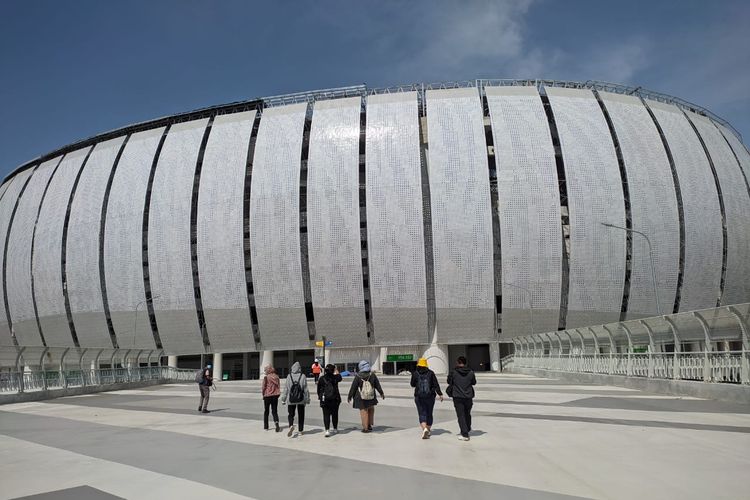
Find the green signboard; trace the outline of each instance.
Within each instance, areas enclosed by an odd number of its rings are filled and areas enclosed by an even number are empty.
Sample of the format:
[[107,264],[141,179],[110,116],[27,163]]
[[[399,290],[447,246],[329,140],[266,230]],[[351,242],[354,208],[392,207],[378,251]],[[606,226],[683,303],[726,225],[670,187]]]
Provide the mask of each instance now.
[[409,361],[413,361],[415,357],[411,354],[393,354],[391,355],[387,355],[387,361],[390,362]]

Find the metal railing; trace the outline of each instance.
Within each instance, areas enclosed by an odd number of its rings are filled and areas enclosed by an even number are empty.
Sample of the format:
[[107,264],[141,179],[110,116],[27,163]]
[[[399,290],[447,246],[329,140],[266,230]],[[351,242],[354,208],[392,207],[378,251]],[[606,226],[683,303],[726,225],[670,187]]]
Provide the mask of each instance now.
[[190,382],[194,380],[195,370],[161,366],[119,368],[82,370],[46,371],[0,372],[0,394],[29,392],[80,387],[104,386],[116,384],[123,384],[153,380],[165,382]]

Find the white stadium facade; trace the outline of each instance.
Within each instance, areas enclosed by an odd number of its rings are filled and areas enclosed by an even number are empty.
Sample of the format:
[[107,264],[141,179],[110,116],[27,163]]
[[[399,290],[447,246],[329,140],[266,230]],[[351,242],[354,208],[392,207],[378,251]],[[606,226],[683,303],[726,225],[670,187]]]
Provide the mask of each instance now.
[[323,354],[315,343],[328,339],[327,360],[345,366],[365,358],[387,374],[408,367],[422,355],[440,372],[459,354],[468,354],[475,369],[495,369],[516,336],[740,303],[750,303],[750,155],[732,126],[703,108],[664,94],[609,83],[536,80],[476,80],[467,82],[374,89],[358,86],[272,97],[208,108],[129,126],[72,144],[18,167],[0,185],[0,295],[0,362],[1,366],[120,365],[165,362],[190,368],[211,357],[230,378],[256,377],[261,365],[272,362],[283,372],[294,359],[306,363]]

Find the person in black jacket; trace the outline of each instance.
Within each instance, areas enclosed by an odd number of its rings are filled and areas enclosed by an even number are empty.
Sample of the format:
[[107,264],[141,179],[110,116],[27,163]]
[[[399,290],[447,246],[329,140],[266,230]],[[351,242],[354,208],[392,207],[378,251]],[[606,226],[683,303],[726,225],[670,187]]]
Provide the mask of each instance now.
[[[338,418],[338,413],[341,400],[338,384],[343,379],[333,364],[325,365],[324,374],[319,380],[317,386],[317,393],[323,413],[323,417],[325,430],[325,437],[329,437],[333,434],[337,434]],[[331,420],[333,425],[333,432],[330,431]]]
[[424,358],[420,358],[417,363],[417,369],[412,373],[411,382],[411,386],[415,388],[414,397],[419,417],[419,422],[422,429],[422,439],[429,439],[433,422],[433,412],[436,396],[437,395],[442,403],[443,396],[436,376],[434,372],[428,368],[427,360]]
[[362,423],[362,432],[367,433],[372,432],[374,423],[374,415],[375,405],[377,405],[376,392],[380,394],[382,399],[385,399],[385,395],[377,376],[371,371],[371,367],[369,361],[361,360],[358,365],[358,373],[354,378],[346,400],[353,403],[353,407],[359,409]]
[[199,383],[200,399],[198,411],[202,413],[209,413],[207,407],[209,402],[211,385],[213,385],[212,365],[208,364],[203,370],[201,379]]
[[474,372],[466,366],[466,357],[460,356],[457,360],[456,368],[449,374],[447,379],[448,387],[447,391],[449,396],[452,397],[457,416],[460,431],[459,440],[465,441],[469,441],[469,433],[471,430],[471,411],[473,404],[473,399],[475,394],[473,386],[476,384],[476,378]]

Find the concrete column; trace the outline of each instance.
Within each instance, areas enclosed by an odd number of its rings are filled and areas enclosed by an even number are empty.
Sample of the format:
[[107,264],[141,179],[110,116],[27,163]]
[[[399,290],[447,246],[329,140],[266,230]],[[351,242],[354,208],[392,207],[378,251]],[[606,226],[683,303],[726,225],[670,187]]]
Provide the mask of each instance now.
[[261,351],[260,366],[260,375],[262,378],[266,366],[274,366],[274,355],[273,351],[269,350]]
[[372,369],[379,373],[382,373],[382,363],[383,359],[385,359],[382,355],[382,349],[378,347],[373,347],[371,351],[372,365],[371,363]]
[[168,356],[168,367],[170,367],[177,368],[178,364],[178,357],[176,356]]
[[425,353],[421,356],[427,359],[429,368],[437,374],[441,375],[443,374],[447,374],[449,369],[448,352],[448,348],[446,345],[432,344],[423,352]]
[[223,354],[219,353],[213,353],[213,371],[214,379],[222,380],[223,360]]
[[249,375],[249,353],[245,352],[244,354],[243,352],[243,359],[242,378],[243,380],[247,380]]
[[490,359],[491,371],[496,372],[501,371],[500,350],[499,343],[493,342],[489,344]]

